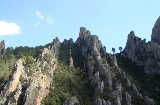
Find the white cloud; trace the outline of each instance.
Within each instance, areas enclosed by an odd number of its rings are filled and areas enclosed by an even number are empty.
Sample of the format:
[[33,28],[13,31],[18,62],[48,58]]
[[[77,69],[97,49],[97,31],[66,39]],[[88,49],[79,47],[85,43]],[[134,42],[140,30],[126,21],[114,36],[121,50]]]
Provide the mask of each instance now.
[[38,26],[42,23],[41,22],[38,22],[34,23],[34,26]]
[[8,22],[0,20],[0,36],[5,35],[12,35],[22,33],[20,32],[20,28],[16,23],[10,22]]
[[50,24],[53,24],[54,23],[54,19],[50,16],[49,15],[46,17],[46,21]]
[[36,16],[42,20],[44,20],[44,16],[42,15],[40,11],[36,11],[35,14],[36,12]]
[[44,15],[39,11],[35,11],[36,16],[43,21],[49,23],[49,24],[53,24],[54,22],[54,18],[53,18],[49,15]]

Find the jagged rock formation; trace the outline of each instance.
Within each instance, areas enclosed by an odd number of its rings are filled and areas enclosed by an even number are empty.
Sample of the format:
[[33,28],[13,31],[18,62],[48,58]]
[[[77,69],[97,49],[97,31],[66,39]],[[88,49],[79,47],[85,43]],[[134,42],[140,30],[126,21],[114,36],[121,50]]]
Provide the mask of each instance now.
[[[117,105],[121,105],[122,102],[128,104],[126,105],[131,105],[132,95],[136,95],[134,96],[139,97],[140,100],[144,100],[144,98],[139,92],[134,83],[132,83],[130,79],[128,77],[125,72],[124,72],[118,67],[117,62],[116,56],[108,55],[106,53],[105,49],[102,45],[101,42],[96,35],[91,35],[90,32],[83,27],[81,27],[79,37],[76,42],[82,49],[82,54],[85,58],[87,62],[86,62],[84,67],[85,67],[86,72],[88,72],[88,76],[91,81],[91,85],[93,89],[94,88],[96,94],[104,94],[109,93],[108,96],[112,98],[112,101],[109,100],[107,101],[98,95],[94,103],[96,105],[111,105],[109,104]],[[131,32],[131,35],[129,35],[129,38],[133,40],[129,41],[128,42],[129,44],[128,48],[132,48],[130,47],[134,45],[133,44],[135,39],[134,36],[134,32]],[[130,51],[130,49],[126,50],[131,53],[129,55],[130,57],[134,57],[131,55],[134,55],[134,51]],[[129,88],[129,91],[124,91],[124,88]],[[125,99],[124,100],[122,96],[123,94],[125,95]]]
[[[32,68],[27,68],[23,65],[25,65],[25,61],[23,59],[19,59],[15,64],[15,69],[13,73],[12,77],[5,86],[3,90],[4,91],[1,91],[0,101],[0,105],[8,104],[13,105],[19,104],[18,103],[18,101],[20,97],[23,98],[22,103],[25,105],[39,105],[41,104],[41,100],[48,94],[52,80],[54,70],[56,69],[57,62],[53,55],[51,51],[46,48],[44,48],[40,58],[31,66],[35,66]],[[21,97],[22,94],[25,97]]]
[[0,53],[4,53],[3,52],[5,48],[5,41],[4,40],[0,42]]
[[159,17],[156,22],[152,30],[151,41],[160,45],[160,17]]
[[133,59],[131,60],[137,64],[137,65],[145,67],[144,68],[144,72],[148,74],[160,73],[160,68],[159,70],[160,66],[160,46],[156,43],[151,42],[153,41],[146,43],[145,40],[141,40],[140,38],[136,37],[133,31],[128,35],[128,38],[125,49],[124,48],[124,53],[128,58]]
[[[140,89],[137,85],[135,81],[129,75],[125,70],[121,69],[117,63],[117,59],[116,55],[108,54],[106,52],[106,48],[101,43],[97,35],[91,35],[90,31],[83,27],[80,28],[79,36],[75,44],[71,38],[68,42],[66,39],[63,43],[60,43],[58,38],[55,38],[52,43],[47,44],[39,56],[32,64],[27,65],[23,59],[19,59],[15,64],[14,70],[13,74],[10,79],[6,84],[1,92],[0,97],[0,105],[7,104],[14,105],[18,104],[29,105],[40,105],[42,100],[46,97],[49,91],[55,92],[54,90],[56,86],[58,91],[59,92],[61,88],[57,88],[65,82],[68,83],[64,85],[63,89],[66,91],[65,86],[69,84],[70,87],[68,91],[72,89],[76,91],[76,89],[81,91],[80,88],[85,89],[80,86],[77,84],[85,85],[91,84],[87,87],[92,93],[88,92],[88,96],[90,100],[89,104],[100,105],[120,105],[122,104],[131,105],[136,103],[135,100],[139,102],[138,104],[154,105],[154,100],[142,94]],[[151,42],[147,43],[139,38],[135,36],[133,30],[128,36],[127,44],[124,50],[121,54],[129,58],[138,65],[144,66],[146,73],[160,73],[159,69],[160,67],[160,49],[158,44]],[[82,104],[82,98],[77,92],[72,92],[70,93],[66,93],[62,96],[63,92],[60,92],[59,94],[61,95],[58,101],[64,101],[60,104],[67,105]],[[76,59],[77,55],[83,63],[82,67],[82,71],[76,72],[80,69],[75,69],[77,65]],[[57,62],[55,55],[60,58],[61,58],[65,55],[64,59],[61,60],[67,60],[62,63],[59,58]],[[58,61],[60,61],[60,66],[57,70],[59,71],[54,72],[57,66]],[[74,81],[79,75],[84,75],[78,81]],[[73,49],[73,45],[77,47],[82,50]],[[54,83],[56,79],[60,82],[57,85]],[[58,75],[55,80],[54,73],[57,73]],[[63,74],[68,74],[66,79]],[[61,51],[67,52],[67,54],[61,53]],[[63,77],[66,81],[60,81]],[[83,79],[86,83],[81,83]],[[67,45],[72,45],[70,46],[66,48]],[[71,48],[72,50],[73,56],[71,53]],[[65,45],[62,48],[61,45]],[[70,54],[68,53],[70,48]],[[83,57],[79,57],[80,54]],[[72,76],[75,79],[71,79]],[[74,54],[79,53],[75,56]],[[69,59],[69,65],[68,62],[68,57]],[[74,59],[74,65],[73,62],[73,57]],[[61,97],[64,96],[65,98]]]
[[61,43],[60,42],[57,36],[54,40],[53,38],[53,42],[50,43],[45,46],[49,48],[47,49],[50,49],[54,54],[58,56],[59,54],[59,48]]
[[20,77],[26,77],[25,75],[25,71],[23,70],[24,68],[23,64],[24,60],[23,59],[19,59],[15,64],[15,67],[11,80],[9,81],[8,82],[5,86],[3,90],[2,92],[1,90],[0,103],[0,104],[9,103],[11,103],[9,102],[11,101],[6,98],[8,97],[12,94],[10,93],[14,93],[12,97],[13,97],[13,103],[14,103],[16,104],[18,100],[19,95],[20,97],[22,86],[20,82]]

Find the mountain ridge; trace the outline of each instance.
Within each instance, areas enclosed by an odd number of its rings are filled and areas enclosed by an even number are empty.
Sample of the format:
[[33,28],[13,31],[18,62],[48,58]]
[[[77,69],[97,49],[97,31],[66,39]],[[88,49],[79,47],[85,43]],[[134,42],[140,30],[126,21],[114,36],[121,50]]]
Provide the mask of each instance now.
[[[1,50],[6,49],[1,53],[0,68],[1,72],[8,75],[2,75],[0,79],[2,81],[0,86],[1,86],[0,104],[23,105],[32,105],[33,103],[36,105],[78,105],[132,105],[156,105],[160,104],[158,94],[160,93],[159,88],[160,82],[158,77],[160,72],[159,69],[159,54],[160,48],[157,42],[152,42],[153,40],[160,33],[154,31],[160,28],[160,27],[156,25],[159,22],[156,22],[155,25],[156,29],[153,28],[152,41],[147,43],[136,36],[132,30],[128,35],[128,39],[125,47],[123,51],[118,54],[110,54],[106,52],[106,48],[102,44],[97,35],[91,35],[91,32],[84,27],[80,27],[79,35],[75,43],[72,38],[60,42],[57,37],[50,43],[46,44],[45,46],[29,47],[23,47],[21,46],[14,49],[9,48],[5,49],[5,47],[5,43],[1,43]],[[140,83],[146,79],[149,83],[148,85]],[[154,82],[149,82],[153,79]],[[146,87],[143,90],[142,87]],[[17,72],[19,70],[22,72]],[[154,80],[156,78],[159,80]]]

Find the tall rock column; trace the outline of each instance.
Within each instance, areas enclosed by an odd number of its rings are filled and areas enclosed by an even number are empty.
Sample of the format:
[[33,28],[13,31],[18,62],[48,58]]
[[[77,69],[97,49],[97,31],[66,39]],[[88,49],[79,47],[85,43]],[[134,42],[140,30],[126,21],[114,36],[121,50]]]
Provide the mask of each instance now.
[[159,17],[156,22],[152,30],[151,41],[155,43],[158,43],[160,46],[160,17]]
[[73,59],[71,55],[71,50],[70,48],[70,52],[69,65],[70,67],[74,67],[73,63]]

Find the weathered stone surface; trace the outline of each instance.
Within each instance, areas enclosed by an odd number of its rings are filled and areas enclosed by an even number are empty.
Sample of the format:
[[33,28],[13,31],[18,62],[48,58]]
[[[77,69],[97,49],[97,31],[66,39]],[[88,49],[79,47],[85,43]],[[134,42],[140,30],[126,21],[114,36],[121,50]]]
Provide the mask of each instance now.
[[121,102],[119,97],[117,97],[114,101],[114,105],[121,105]]
[[80,105],[80,104],[76,96],[72,97],[67,100],[62,104],[64,105]]
[[91,82],[91,86],[94,87],[98,85],[100,81],[99,74],[99,72],[95,73],[95,74]]
[[114,56],[111,58],[111,65],[113,66],[117,66],[117,60],[116,55],[112,55]]
[[69,65],[70,67],[74,67],[72,55],[71,53],[71,49],[70,48],[70,52]]
[[136,85],[132,83],[131,86],[132,93],[140,97],[141,99],[142,97],[142,96],[139,92],[136,86],[134,86]]
[[159,17],[156,22],[152,30],[151,41],[155,43],[158,43],[160,46],[160,17]]
[[149,98],[146,96],[144,97],[145,103],[147,105],[154,105],[154,100]]
[[115,88],[116,91],[121,92],[122,90],[122,84],[120,82],[116,81]]
[[60,42],[58,38],[56,37],[57,38],[53,39],[53,42],[51,44],[50,49],[55,55],[59,55],[59,48],[61,43]]
[[115,98],[119,97],[119,98],[122,103],[122,92],[114,91],[109,94],[112,98]]
[[125,92],[125,100],[127,105],[131,105],[131,95],[127,92]]
[[111,101],[109,99],[107,102],[106,100],[106,105],[112,105]]
[[94,103],[94,105],[103,105],[102,100],[100,98],[96,99],[96,101]]
[[21,93],[22,92],[20,92],[22,88],[21,89],[21,85],[19,81],[19,80],[22,75],[24,71],[23,68],[24,70],[23,62],[25,61],[22,59],[18,59],[20,60],[17,60],[16,64],[15,62],[14,72],[12,76],[11,80],[9,80],[7,84],[5,86],[2,92],[2,94],[0,98],[0,104],[4,104],[7,100],[7,97],[9,97],[11,93],[15,92],[14,96],[14,100],[16,104],[17,98]]
[[[35,68],[32,68],[34,72],[31,73],[29,68],[24,67],[23,64],[25,64],[25,61],[22,59],[20,59],[16,61],[12,77],[11,78],[5,86],[3,90],[2,92],[1,90],[0,101],[0,105],[4,105],[4,103],[9,105],[16,105],[21,93],[24,95],[23,100],[24,105],[40,105],[41,103],[41,101],[49,92],[50,87],[53,75],[53,73],[56,68],[57,62],[53,54],[49,49],[45,48],[44,47],[41,57],[35,63]],[[44,70],[45,74],[40,73],[42,72],[37,72],[37,68],[39,70]],[[45,68],[46,64],[48,65],[48,68]],[[22,88],[24,89],[26,90],[22,90]]]
[[104,99],[98,98],[97,98],[94,103],[94,105],[111,105],[111,102],[109,101],[106,102]]
[[144,72],[148,74],[160,73],[160,61],[159,63],[160,59],[160,46],[156,43],[151,42],[153,41],[146,43],[145,40],[141,40],[140,38],[136,37],[134,33],[132,31],[128,36],[128,38],[125,49],[124,50],[124,54],[134,62],[138,65],[143,67],[144,65]]
[[121,71],[123,72],[120,72],[120,77],[124,82],[126,86],[130,87],[131,86],[131,82],[129,78],[127,77],[125,72]]
[[4,40],[0,42],[0,53],[3,53],[3,51],[5,48],[5,41]]

